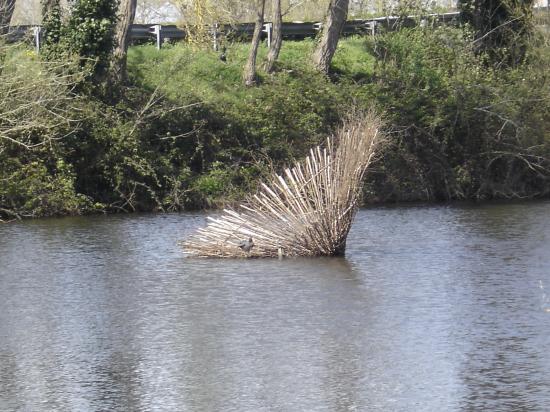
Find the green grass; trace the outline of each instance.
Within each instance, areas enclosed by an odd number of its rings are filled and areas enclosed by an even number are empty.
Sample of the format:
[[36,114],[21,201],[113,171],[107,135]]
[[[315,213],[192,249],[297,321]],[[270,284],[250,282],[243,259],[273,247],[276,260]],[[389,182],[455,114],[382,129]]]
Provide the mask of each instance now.
[[[180,43],[173,45],[169,45],[159,51],[152,45],[133,46],[129,52],[129,66],[131,75],[136,82],[151,89],[158,87],[169,98],[185,102],[192,98],[211,104],[238,104],[244,99],[261,96],[265,90],[280,82],[282,76],[268,76],[261,70],[267,51],[265,44],[260,47],[258,57],[259,88],[243,88],[241,79],[242,71],[250,45],[241,43],[232,44],[227,49],[227,62],[222,62],[219,58],[219,53],[209,50],[199,50],[188,45]],[[288,76],[287,81],[291,84],[293,79],[301,79],[306,81],[311,78],[318,80],[323,77],[315,72],[310,65],[310,56],[314,47],[314,40],[284,42],[277,67],[279,71]],[[352,38],[341,41],[333,63],[334,70],[345,76],[361,78],[372,74],[375,60],[365,52],[365,41],[360,38]]]
[[365,39],[351,38],[341,42],[334,60],[334,69],[343,80],[339,82],[332,81],[313,69],[309,59],[315,44],[314,40],[284,42],[275,73],[269,76],[262,69],[267,51],[266,45],[262,44],[259,50],[257,68],[259,79],[257,87],[244,87],[241,78],[250,44],[235,43],[228,46],[226,52],[227,62],[220,61],[219,53],[209,49],[198,49],[182,43],[168,46],[159,51],[152,45],[135,46],[130,49],[128,64],[131,78],[139,86],[151,90],[158,88],[167,98],[180,105],[198,103],[209,113],[203,113],[206,122],[213,122],[237,135],[246,136],[246,140],[254,152],[260,151],[276,163],[285,162],[291,158],[301,156],[308,147],[324,139],[336,122],[340,113],[353,93],[354,85],[349,79],[367,77],[372,74],[374,59],[366,52]]

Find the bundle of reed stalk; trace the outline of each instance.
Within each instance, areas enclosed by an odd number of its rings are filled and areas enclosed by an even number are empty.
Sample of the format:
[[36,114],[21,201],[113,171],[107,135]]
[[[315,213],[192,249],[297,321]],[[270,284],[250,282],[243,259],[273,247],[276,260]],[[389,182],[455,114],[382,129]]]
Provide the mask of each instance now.
[[192,255],[203,257],[266,257],[289,256],[328,256],[344,254],[347,236],[360,200],[363,178],[381,140],[381,120],[373,111],[361,112],[354,111],[345,118],[334,136],[328,137],[325,148],[320,146],[311,149],[307,157],[290,168],[285,169],[282,175],[274,174],[262,184],[257,193],[249,197],[237,208],[227,208],[220,217],[209,217],[207,226],[199,229],[184,244],[185,251]]

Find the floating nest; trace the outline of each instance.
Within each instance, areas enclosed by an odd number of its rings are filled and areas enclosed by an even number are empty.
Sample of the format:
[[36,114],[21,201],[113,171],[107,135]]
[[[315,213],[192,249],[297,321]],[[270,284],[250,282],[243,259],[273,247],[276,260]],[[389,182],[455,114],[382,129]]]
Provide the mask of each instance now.
[[328,138],[325,147],[319,146],[311,149],[307,157],[290,168],[285,169],[282,175],[274,174],[263,183],[257,193],[248,197],[239,207],[225,209],[220,217],[209,217],[207,226],[199,229],[183,244],[186,252],[193,256],[226,258],[243,257],[313,256],[332,256],[344,254],[348,234],[361,197],[363,178],[381,140],[381,120],[373,111],[359,113],[355,112],[345,118],[335,135]]

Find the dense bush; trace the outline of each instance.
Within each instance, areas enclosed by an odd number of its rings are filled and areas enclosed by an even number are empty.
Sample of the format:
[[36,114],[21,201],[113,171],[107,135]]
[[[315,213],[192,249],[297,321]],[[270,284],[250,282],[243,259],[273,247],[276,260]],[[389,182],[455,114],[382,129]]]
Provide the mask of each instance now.
[[[341,110],[352,105],[367,106],[375,104],[383,111],[392,130],[391,141],[365,186],[370,199],[383,201],[472,199],[546,196],[549,192],[549,140],[547,132],[550,123],[548,107],[549,94],[547,84],[548,47],[534,45],[527,61],[519,67],[498,70],[485,64],[486,58],[474,50],[473,33],[466,28],[406,29],[369,39],[353,38],[342,42],[333,64],[332,82],[310,70],[307,64],[312,42],[285,43],[278,74],[263,78],[260,87],[249,89],[240,88],[240,70],[245,53],[242,46],[230,49],[228,63],[221,62],[213,52],[195,51],[178,45],[159,54],[151,47],[133,49],[131,59],[135,81],[151,89],[158,86],[173,100],[184,102],[200,101],[205,110],[200,135],[209,135],[210,148],[200,149],[209,153],[199,172],[210,174],[212,161],[227,166],[267,158],[277,166],[303,155],[309,146],[321,141],[338,119]],[[221,184],[208,186],[208,198],[224,195],[222,188],[234,190],[235,186],[224,184],[218,167],[212,176],[219,176]],[[200,194],[205,185],[194,186]]]
[[181,179],[194,150],[194,144],[178,139],[174,131],[192,129],[192,115],[157,96],[151,106],[151,93],[135,89],[128,90],[115,108],[92,96],[74,93],[87,74],[80,69],[78,63],[49,61],[45,62],[28,50],[0,44],[0,216],[42,216],[83,213],[98,210],[142,210],[183,208],[189,205],[184,190],[177,189],[186,183]]
[[534,0],[494,0],[490,1],[460,0],[457,4],[461,11],[462,19],[473,27],[475,31],[475,47],[477,51],[485,54],[487,63],[495,67],[504,66],[512,67],[524,61],[529,47],[534,28],[533,11]]
[[64,18],[59,0],[52,2],[50,9],[46,11],[44,22],[45,35],[44,56],[50,60],[60,60],[69,57],[76,57],[81,67],[87,67],[92,81],[87,86],[91,86],[102,77],[109,66],[111,59],[111,53],[114,45],[113,40],[114,30],[117,18],[118,1],[108,0],[78,0],[70,3],[70,13]]
[[65,164],[61,159],[53,167],[39,160],[21,163],[12,158],[2,163],[0,171],[0,211],[11,217],[50,216],[55,215],[78,214],[85,210],[91,210],[93,206],[89,197],[75,193],[75,176],[70,165]]
[[[309,68],[308,60],[314,41],[285,42],[275,75],[261,75],[259,87],[242,88],[241,73],[248,46],[237,43],[228,49],[226,62],[221,61],[216,53],[180,45],[168,46],[159,52],[152,46],[138,46],[131,48],[128,63],[132,87],[123,88],[115,104],[108,104],[94,93],[83,93],[79,85],[90,73],[77,62],[42,61],[27,49],[0,46],[0,218],[84,213],[98,211],[177,210],[218,206],[235,201],[255,188],[259,177],[304,155],[309,147],[323,141],[349,106],[376,106],[384,113],[391,133],[389,142],[368,177],[365,188],[369,201],[476,199],[549,196],[550,192],[550,121],[548,80],[549,47],[542,42],[532,45],[524,63],[514,68],[495,70],[472,48],[472,34],[465,28],[418,28],[367,38],[350,38],[340,43],[330,80]],[[267,50],[260,49],[260,60]]]
[[548,65],[550,61],[547,48],[532,51],[531,60],[514,69],[496,70],[483,64],[483,58],[474,54],[471,33],[462,29],[440,28],[438,29],[408,29],[389,34],[368,43],[368,49],[378,59],[372,79],[363,87],[385,113],[394,130],[392,144],[385,153],[381,171],[369,188],[378,198],[395,200],[412,199],[475,199],[542,196],[550,194],[550,138],[548,134],[550,119],[548,104],[550,97]]
[[62,139],[72,134],[80,116],[79,109],[84,102],[72,92],[74,85],[81,80],[81,72],[68,70],[69,63],[44,63],[28,50],[0,43],[0,214],[14,216],[35,216],[76,213],[89,207],[88,198],[76,194],[74,190],[75,175],[72,166],[64,162],[63,157],[64,151]]

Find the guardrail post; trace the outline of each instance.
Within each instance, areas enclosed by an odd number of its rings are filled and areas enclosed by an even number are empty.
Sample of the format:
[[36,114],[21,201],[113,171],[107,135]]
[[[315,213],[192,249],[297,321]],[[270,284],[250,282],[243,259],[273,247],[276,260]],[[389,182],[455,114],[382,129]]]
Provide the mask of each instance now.
[[214,23],[212,27],[213,45],[213,47],[214,51],[218,51],[219,47],[218,40],[218,31],[219,25],[218,23]]
[[262,31],[267,33],[267,47],[269,48],[271,44],[272,34],[273,23],[267,23],[263,25],[265,26],[264,27]]
[[152,25],[153,30],[153,34],[157,35],[156,36],[156,44],[157,50],[160,50],[162,45],[162,38],[161,36],[162,26],[158,24],[153,26]]
[[36,52],[37,54],[40,52],[41,44],[41,26],[33,26],[32,29],[33,34],[34,38]]

